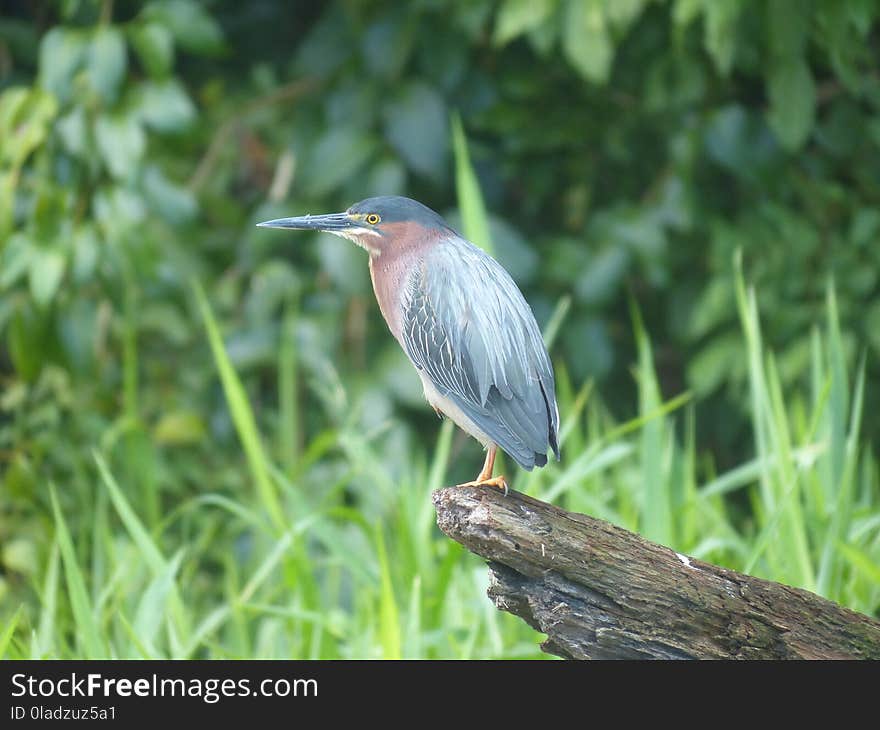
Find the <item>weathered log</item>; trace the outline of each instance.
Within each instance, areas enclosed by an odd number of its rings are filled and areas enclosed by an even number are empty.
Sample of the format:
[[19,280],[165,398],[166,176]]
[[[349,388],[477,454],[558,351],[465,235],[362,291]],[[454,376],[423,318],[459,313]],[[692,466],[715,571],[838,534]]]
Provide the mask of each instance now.
[[492,488],[450,487],[433,492],[439,529],[490,563],[489,595],[498,608],[517,615],[548,637],[542,646],[543,651],[572,659],[685,659],[880,659],[880,622],[804,590],[746,575],[685,556],[602,520],[567,511],[514,491],[506,495]]

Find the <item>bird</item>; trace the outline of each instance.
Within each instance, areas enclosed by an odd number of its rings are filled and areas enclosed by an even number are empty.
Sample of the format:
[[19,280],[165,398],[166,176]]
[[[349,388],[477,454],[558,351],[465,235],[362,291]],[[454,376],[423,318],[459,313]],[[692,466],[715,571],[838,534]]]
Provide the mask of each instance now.
[[527,471],[547,465],[547,452],[551,449],[559,461],[559,418],[553,367],[534,314],[512,277],[492,256],[460,235],[437,212],[412,199],[400,196],[378,196],[359,201],[343,212],[275,219],[257,223],[259,227],[327,232],[347,239],[368,251],[371,282],[379,307],[389,329],[420,376],[426,400],[440,416],[446,416],[486,448],[484,465],[474,480],[456,486],[487,486],[509,491],[504,475],[493,476],[498,447]]

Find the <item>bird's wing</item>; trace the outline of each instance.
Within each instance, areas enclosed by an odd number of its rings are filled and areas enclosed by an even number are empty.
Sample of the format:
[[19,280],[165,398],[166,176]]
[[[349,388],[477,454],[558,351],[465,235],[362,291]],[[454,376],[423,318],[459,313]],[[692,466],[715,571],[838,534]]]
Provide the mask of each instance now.
[[545,464],[548,446],[558,454],[558,415],[552,366],[532,312],[512,278],[494,259],[465,240],[456,237],[440,241],[409,275],[402,300],[402,340],[408,355],[442,395],[451,399],[488,437],[526,469]]

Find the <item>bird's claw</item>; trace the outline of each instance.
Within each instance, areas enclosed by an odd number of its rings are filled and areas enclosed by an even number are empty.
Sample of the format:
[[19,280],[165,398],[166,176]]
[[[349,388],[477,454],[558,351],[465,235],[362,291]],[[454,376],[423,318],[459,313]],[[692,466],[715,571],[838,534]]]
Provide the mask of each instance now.
[[501,490],[506,497],[509,493],[508,484],[505,477],[500,475],[496,477],[485,479],[480,479],[456,485],[458,487],[469,487],[488,486],[497,488]]

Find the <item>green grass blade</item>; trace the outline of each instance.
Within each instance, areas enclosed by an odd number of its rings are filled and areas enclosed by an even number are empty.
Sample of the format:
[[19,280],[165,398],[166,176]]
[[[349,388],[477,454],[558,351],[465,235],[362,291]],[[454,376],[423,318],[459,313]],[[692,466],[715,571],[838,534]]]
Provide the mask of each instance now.
[[380,639],[385,659],[401,659],[401,637],[398,607],[395,599],[389,565],[383,536],[381,530],[377,530],[375,541],[380,573],[380,604],[379,609],[380,631]]
[[653,420],[674,412],[691,401],[692,395],[689,391],[674,397],[652,409],[624,423],[609,429],[602,436],[603,441],[608,442],[619,440],[624,436],[643,427]]
[[297,394],[298,367],[293,326],[296,318],[296,310],[293,305],[287,305],[280,333],[278,365],[279,418],[277,454],[287,476],[293,478],[299,459],[299,405]]
[[861,574],[869,584],[880,585],[880,565],[867,554],[863,551],[852,545],[841,542],[836,546],[843,557],[852,567],[856,571]]
[[83,658],[93,659],[108,658],[108,652],[98,627],[86,586],[76,555],[71,536],[59,505],[54,487],[50,485],[50,496],[54,516],[57,542],[60,550],[71,609],[73,613],[77,638],[81,645]]
[[422,588],[421,575],[415,574],[411,582],[410,598],[407,610],[407,619],[405,635],[406,659],[423,659],[423,631],[421,623],[422,609]]
[[565,444],[569,435],[581,422],[581,416],[592,392],[594,387],[594,381],[588,380],[583,383],[578,393],[571,399],[571,405],[565,410],[565,414],[560,413],[561,421],[559,439],[559,444],[560,448]]
[[162,572],[155,576],[145,591],[136,611],[133,626],[135,633],[143,644],[150,648],[150,654],[156,656],[160,653],[155,649],[155,639],[167,614],[166,608],[174,593],[176,576],[181,564],[183,553],[182,549],[169,561]]
[[24,606],[22,603],[16,610],[8,621],[0,634],[0,659],[5,659],[14,635],[16,629],[21,618],[24,613]]
[[455,160],[455,177],[458,202],[462,218],[463,232],[466,238],[492,255],[494,252],[489,221],[478,180],[471,163],[466,139],[459,114],[453,114],[452,121],[453,148]]
[[771,418],[770,431],[775,457],[775,466],[778,474],[773,483],[787,485],[785,493],[777,492],[777,500],[784,508],[783,524],[773,548],[779,561],[783,555],[786,559],[793,558],[794,568],[788,581],[812,591],[816,591],[816,579],[802,505],[802,470],[798,469],[793,453],[791,433],[782,393],[782,388],[775,359],[772,354],[767,357],[767,392],[770,399],[768,410]]
[[[154,577],[165,574],[168,569],[168,563],[147,530],[130,505],[101,455],[95,451],[93,455],[103,482],[110,496],[111,501],[122,522]],[[173,621],[169,625],[173,656],[183,656],[182,639],[190,634],[190,629],[186,611],[176,587],[172,586],[169,610]]]
[[545,500],[551,502],[557,499],[568,490],[594,475],[618,463],[633,453],[635,448],[630,444],[625,442],[615,442],[603,448],[594,447],[577,457],[554,482],[550,488],[540,497]]
[[446,477],[455,425],[450,419],[445,419],[441,427],[434,450],[429,474],[427,482],[429,491],[433,491],[443,486],[446,479]]
[[554,310],[543,331],[543,337],[547,350],[551,349],[571,308],[573,298],[569,295],[563,295],[558,301]]
[[57,538],[53,543],[49,556],[45,578],[42,589],[40,618],[36,636],[35,659],[57,655],[56,640],[58,582],[59,560],[59,548]]
[[858,466],[860,429],[863,409],[866,360],[862,357],[856,377],[849,428],[844,445],[842,466],[843,470],[836,482],[837,492],[834,501],[834,508],[828,525],[820,562],[818,589],[822,595],[837,596],[841,588],[843,576],[843,562],[838,557],[839,546],[848,532],[854,507],[855,495],[855,484]]
[[289,549],[294,536],[294,530],[288,530],[278,539],[273,548],[251,577],[237,598],[237,604],[243,604],[249,602],[255,593],[265,582],[280,563]]
[[252,477],[256,486],[259,497],[275,528],[280,532],[286,527],[286,521],[277,489],[269,474],[268,464],[260,436],[257,429],[256,422],[243,385],[229,359],[216,322],[202,287],[197,281],[192,284],[207,332],[211,349],[237,433],[244,449]]
[[846,431],[849,408],[849,399],[845,357],[840,329],[836,295],[833,284],[829,284],[827,294],[827,309],[828,345],[827,352],[831,383],[830,403],[829,414],[831,477],[826,486],[829,491],[826,495],[830,503],[834,501],[834,493],[843,473],[846,447]]
[[[664,545],[670,545],[674,543],[671,498],[669,491],[668,463],[665,457],[666,425],[663,416],[647,421],[641,431],[639,453],[642,474],[644,507],[642,513],[643,534],[649,539]],[[630,303],[638,353],[638,376],[639,410],[641,416],[654,411],[663,403],[655,371],[652,348],[638,309],[634,301]]]
[[103,481],[113,504],[126,529],[138,548],[153,573],[158,575],[166,569],[166,561],[146,529],[126,499],[101,454],[94,452],[93,456]]
[[145,659],[151,660],[160,658],[154,651],[152,647],[148,646],[139,635],[137,631],[131,623],[125,613],[120,611],[118,614],[118,619],[123,631],[131,643],[134,650],[132,653],[134,658]]

